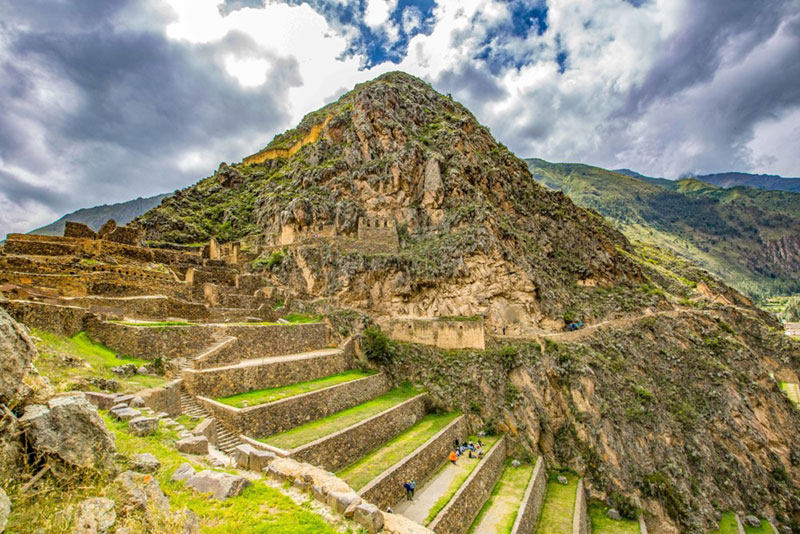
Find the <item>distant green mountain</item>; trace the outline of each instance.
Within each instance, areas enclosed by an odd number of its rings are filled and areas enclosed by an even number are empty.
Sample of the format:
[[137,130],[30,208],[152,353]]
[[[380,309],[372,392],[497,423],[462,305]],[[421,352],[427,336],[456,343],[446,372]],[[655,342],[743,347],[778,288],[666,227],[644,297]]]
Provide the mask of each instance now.
[[739,186],[745,186],[759,189],[785,191],[800,193],[800,178],[788,178],[775,175],[761,175],[733,172],[694,176],[698,180],[725,188],[729,188]]
[[108,219],[113,219],[120,225],[124,225],[153,208],[159,205],[164,198],[169,197],[173,193],[168,193],[145,198],[140,197],[126,202],[108,205],[104,205],[81,209],[66,215],[47,225],[28,232],[32,234],[43,235],[63,235],[64,228],[67,221],[85,223],[96,232]]
[[707,269],[741,291],[757,299],[800,292],[800,194],[783,191],[770,191],[746,187],[722,188],[694,179],[675,181],[647,177],[628,170],[612,171],[581,164],[557,164],[538,159],[526,159],[527,164],[536,181],[550,188],[563,191],[578,204],[595,210],[610,220],[631,239],[667,248]]

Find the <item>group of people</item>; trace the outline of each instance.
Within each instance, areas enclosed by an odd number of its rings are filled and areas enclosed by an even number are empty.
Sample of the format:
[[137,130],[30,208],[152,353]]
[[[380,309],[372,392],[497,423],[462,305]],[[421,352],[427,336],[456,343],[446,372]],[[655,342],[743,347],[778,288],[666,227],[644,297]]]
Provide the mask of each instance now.
[[570,322],[567,326],[567,330],[569,331],[573,331],[581,329],[584,325],[582,321],[578,320],[579,321],[574,321]]
[[[482,459],[484,455],[483,444],[480,438],[476,443],[471,440],[467,441],[461,441],[454,439],[454,447],[449,454],[448,459],[453,465],[457,465],[457,459],[466,453],[470,459]],[[403,487],[406,493],[406,500],[413,500],[417,486],[414,479],[410,478],[403,483]]]

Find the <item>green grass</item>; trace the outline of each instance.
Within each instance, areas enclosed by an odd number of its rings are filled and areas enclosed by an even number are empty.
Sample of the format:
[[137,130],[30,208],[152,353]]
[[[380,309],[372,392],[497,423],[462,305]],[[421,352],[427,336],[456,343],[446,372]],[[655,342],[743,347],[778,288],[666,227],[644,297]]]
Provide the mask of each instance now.
[[193,420],[189,415],[182,414],[174,418],[177,422],[181,424],[188,430],[193,430],[203,419]]
[[473,533],[482,520],[485,514],[494,506],[504,506],[501,500],[515,499],[517,504],[500,517],[494,525],[494,533],[499,534],[510,534],[517,517],[523,498],[534,469],[534,465],[526,464],[514,468],[511,464],[512,459],[508,459],[504,470],[493,490],[491,495],[474,521],[469,531]]
[[414,426],[394,438],[385,444],[339,472],[338,476],[347,482],[352,488],[359,490],[365,486],[372,480],[409,454],[454,420],[460,413],[440,414],[429,414]]
[[[177,467],[188,461],[172,447],[177,438],[175,432],[162,427],[153,436],[137,437],[128,433],[126,423],[115,421],[104,414],[105,423],[115,435],[118,454],[117,465],[120,472],[128,468],[127,459],[136,453],[149,452],[157,457],[162,466],[155,476],[164,492],[170,499],[173,512],[187,507],[199,515],[202,534],[238,534],[242,533],[273,534],[334,534],[340,531],[310,510],[308,505],[296,503],[277,489],[258,479],[239,496],[223,501],[218,501],[184,487],[184,482],[171,482],[170,478]],[[14,504],[6,532],[11,533],[33,532],[72,532],[74,528],[71,518],[62,511],[89,497],[117,498],[111,478],[105,475],[75,476],[62,480],[46,475],[34,491],[21,492],[22,480],[9,481],[6,487]],[[167,534],[180,534],[183,530],[169,518],[158,518],[156,525],[146,526],[140,516],[123,516],[117,507],[118,518],[115,527],[129,527],[133,534],[156,532]],[[198,471],[207,467],[195,464]]]
[[[453,479],[448,487],[447,491],[434,503],[423,523],[426,526],[431,523],[443,508],[445,507],[472,472],[483,460],[472,463],[468,468],[459,472]],[[484,445],[485,456],[489,452],[498,439],[497,437],[484,437],[480,438]],[[475,442],[479,439],[477,436],[470,436],[469,439]],[[446,468],[448,464],[445,464],[442,469]],[[458,460],[463,462],[463,459]]]
[[317,323],[323,320],[322,315],[317,315],[301,313],[290,313],[282,318],[293,324],[304,324]]
[[409,384],[393,389],[385,394],[360,405],[354,407],[306,424],[288,431],[259,440],[270,445],[288,450],[295,448],[336,432],[380,413],[407,400],[421,392]]
[[773,534],[773,531],[767,520],[761,519],[759,527],[751,527],[745,524],[744,525],[745,534]]
[[48,379],[57,391],[79,390],[99,390],[87,381],[92,378],[113,379],[121,385],[120,391],[131,391],[163,385],[166,381],[161,377],[136,375],[129,377],[124,377],[111,372],[112,367],[133,363],[136,367],[154,363],[150,361],[126,357],[118,359],[114,351],[92,340],[84,331],[69,338],[34,328],[31,332],[37,340],[35,341],[39,354],[34,363],[40,373]]
[[591,502],[588,508],[589,516],[591,523],[591,532],[594,534],[640,534],[640,529],[639,522],[634,520],[613,520],[607,517],[606,513],[608,508],[597,502]]
[[734,512],[726,512],[722,514],[719,524],[719,528],[711,532],[721,534],[738,534],[738,527],[735,514]]
[[263,404],[314,391],[366,377],[376,373],[359,370],[350,370],[344,372],[319,379],[280,387],[252,391],[218,399],[217,401],[230,406],[241,408]]
[[800,396],[798,390],[797,385],[795,384],[784,382],[780,382],[780,387],[791,401],[796,405],[800,404]]
[[578,481],[578,477],[572,474],[565,474],[569,481],[568,485],[562,485],[557,482],[557,473],[549,476],[545,497],[536,530],[536,534],[571,534],[574,508]]

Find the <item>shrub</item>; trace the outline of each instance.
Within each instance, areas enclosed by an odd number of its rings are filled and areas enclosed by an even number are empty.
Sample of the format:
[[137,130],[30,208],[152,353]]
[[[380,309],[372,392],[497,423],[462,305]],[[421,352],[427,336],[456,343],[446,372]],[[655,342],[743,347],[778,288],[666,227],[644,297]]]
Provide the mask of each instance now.
[[638,519],[638,509],[633,500],[632,499],[617,492],[613,492],[610,496],[610,500],[623,518],[631,520],[635,520]]
[[281,264],[285,256],[284,251],[272,251],[268,257],[260,256],[253,261],[252,266],[253,270],[263,270],[261,269],[272,270],[276,266]]
[[363,337],[363,345],[365,354],[368,359],[380,363],[387,363],[392,360],[396,347],[394,342],[390,339],[378,327],[372,326],[364,330]]

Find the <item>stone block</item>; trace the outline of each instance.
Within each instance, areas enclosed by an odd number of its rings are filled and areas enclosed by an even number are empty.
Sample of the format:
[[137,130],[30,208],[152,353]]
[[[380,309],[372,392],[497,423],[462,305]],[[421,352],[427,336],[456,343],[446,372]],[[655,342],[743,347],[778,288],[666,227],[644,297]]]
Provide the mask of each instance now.
[[127,394],[118,394],[116,395],[115,396],[115,400],[116,404],[122,404],[129,405],[132,400],[133,400],[134,396],[135,395]]
[[239,495],[243,490],[253,484],[249,480],[241,476],[207,470],[197,473],[186,481],[186,486],[200,493],[211,493],[215,499],[222,500]]
[[148,436],[154,434],[158,428],[158,419],[154,417],[147,417],[139,416],[129,421],[128,426],[130,432],[137,436]]
[[194,476],[196,473],[195,469],[188,463],[183,463],[176,469],[171,478],[171,481],[177,481],[186,480]]
[[[87,499],[78,504],[75,516],[73,534],[108,534],[116,521],[115,502],[109,499],[100,497]],[[2,532],[2,525],[0,525],[0,532]]]
[[98,409],[104,410],[108,410],[114,407],[116,403],[115,398],[113,394],[109,394],[96,392],[85,392],[85,395],[88,401]]
[[375,534],[383,528],[384,522],[383,514],[381,512],[375,505],[368,503],[362,503],[355,507],[353,518],[356,522],[368,530],[371,534]]
[[260,473],[264,471],[270,464],[273,461],[277,458],[277,455],[269,451],[255,450],[250,456],[250,469]]
[[141,453],[133,456],[131,460],[131,466],[134,471],[145,474],[157,472],[161,466],[160,461],[153,455],[149,453]]
[[208,440],[203,436],[192,436],[194,437],[182,439],[176,442],[175,445],[178,451],[189,454],[194,454],[203,455],[208,454]]
[[243,444],[236,447],[233,453],[233,456],[236,466],[242,469],[250,469],[250,459],[251,455],[255,452],[255,448],[248,444]]
[[141,416],[141,411],[131,408],[125,407],[126,408],[116,409],[110,412],[112,416],[119,420],[130,421],[136,418]]
[[216,421],[212,418],[207,418],[200,422],[191,432],[195,435],[201,435],[205,436],[212,445],[217,445],[217,438]]
[[140,396],[136,396],[131,400],[130,407],[135,408],[141,408],[145,407],[145,402]]
[[170,507],[169,500],[161,489],[155,477],[138,473],[131,471],[125,471],[115,479],[115,484],[118,490],[119,500],[123,505],[127,511],[136,510],[147,512],[151,509],[164,513],[169,512]]
[[69,221],[65,221],[64,237],[76,238],[97,239],[97,234],[89,226],[83,223]]
[[337,513],[344,515],[348,508],[352,505],[356,506],[362,502],[361,498],[356,493],[351,491],[352,492],[332,492],[328,494],[328,506]]

